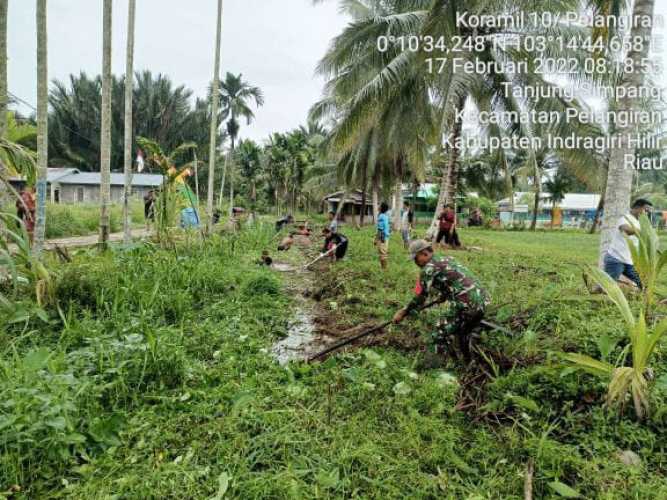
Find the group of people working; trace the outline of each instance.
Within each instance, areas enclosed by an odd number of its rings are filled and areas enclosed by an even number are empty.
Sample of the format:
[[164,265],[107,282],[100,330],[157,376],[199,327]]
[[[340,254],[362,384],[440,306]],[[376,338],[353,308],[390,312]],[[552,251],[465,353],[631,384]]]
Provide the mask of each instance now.
[[[421,270],[415,290],[415,296],[408,305],[395,313],[393,320],[398,324],[410,315],[415,314],[424,306],[429,295],[439,295],[441,300],[448,303],[448,307],[444,309],[435,331],[430,338],[433,352],[442,353],[453,338],[458,339],[458,349],[468,360],[470,356],[468,341],[469,334],[480,324],[489,301],[489,295],[469,270],[451,257],[443,257],[435,256],[432,242],[420,239],[411,241],[411,233],[415,224],[414,213],[406,202],[401,213],[401,235],[405,248],[409,250],[410,257]],[[348,238],[339,231],[338,221],[334,212],[329,212],[327,225],[322,230],[324,241],[320,256],[328,256],[333,262],[344,258],[348,248]],[[378,217],[375,244],[378,251],[382,268],[386,270],[388,266],[389,244],[391,233],[391,226],[388,203],[381,203]],[[440,224],[436,245],[443,241],[454,246],[460,245],[456,231],[456,217],[452,207],[446,207],[439,219]],[[279,231],[295,221],[290,215],[276,222],[276,230]],[[289,248],[294,235],[290,233],[278,246],[281,251]],[[263,260],[267,258],[265,253]]]
[[[460,248],[461,245],[457,231],[457,217],[453,205],[447,205],[440,214],[438,218],[438,231],[435,240],[436,245],[447,245],[452,248]],[[388,244],[391,233],[391,223],[389,215],[389,208],[388,204],[383,202],[380,207],[377,223],[377,230],[375,240],[375,245],[378,250],[380,262],[382,269],[386,270],[388,266],[389,250]],[[415,221],[414,213],[409,203],[405,202],[401,212],[400,227],[402,240],[405,248],[408,249],[411,241],[411,233],[414,227]]]
[[[434,246],[443,242],[455,248],[461,245],[456,230],[456,215],[452,206],[446,207],[439,218],[439,231],[434,243],[421,239],[410,241],[410,233],[415,219],[406,203],[401,218],[401,232],[404,244],[409,247],[410,257],[420,269],[413,299],[394,314],[393,322],[397,324],[420,311],[425,306],[429,296],[447,304],[430,338],[431,352],[441,353],[453,347],[453,340],[457,343],[458,350],[468,361],[470,357],[469,337],[471,333],[481,324],[490,301],[490,296],[477,278],[464,266],[450,256],[435,256]],[[639,218],[650,210],[652,205],[648,200],[638,199],[633,203],[629,212],[618,220],[609,246],[604,257],[604,268],[607,274],[617,281],[624,278],[641,289],[642,285],[640,277],[633,265],[630,245],[637,245],[637,236],[640,230]],[[388,205],[382,202],[378,218],[375,242],[383,269],[387,268],[389,241],[391,230]],[[324,229],[325,241],[322,253],[341,247],[341,252],[336,251],[333,260],[342,259],[347,249],[347,240],[338,230],[338,224],[333,213],[329,217],[329,225]],[[481,219],[481,214],[477,214],[477,219]]]

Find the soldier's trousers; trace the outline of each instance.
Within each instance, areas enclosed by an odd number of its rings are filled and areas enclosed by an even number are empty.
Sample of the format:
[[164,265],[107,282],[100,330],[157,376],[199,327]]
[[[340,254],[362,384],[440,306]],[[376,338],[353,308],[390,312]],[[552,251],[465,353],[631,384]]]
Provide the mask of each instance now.
[[444,348],[449,346],[452,340],[457,339],[461,350],[467,358],[469,354],[468,340],[471,333],[480,323],[484,316],[484,308],[479,308],[471,309],[465,305],[462,307],[453,306],[441,317],[437,324],[436,331],[432,333],[432,350],[436,352],[440,351]]

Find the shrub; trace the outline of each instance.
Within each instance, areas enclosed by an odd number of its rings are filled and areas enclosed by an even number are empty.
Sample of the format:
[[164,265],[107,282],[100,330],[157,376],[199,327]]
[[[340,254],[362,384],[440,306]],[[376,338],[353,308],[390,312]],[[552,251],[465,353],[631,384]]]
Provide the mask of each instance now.
[[49,470],[44,466],[68,461],[87,442],[87,437],[81,432],[82,418],[79,403],[84,385],[81,380],[70,373],[59,370],[53,352],[43,348],[28,353],[22,358],[0,363],[0,444],[3,450],[0,467],[5,478],[13,477],[16,482],[29,466],[39,471]]
[[280,293],[280,284],[275,277],[267,275],[258,275],[258,276],[251,278],[245,285],[243,289],[245,295],[249,296],[258,295],[268,295],[275,296]]

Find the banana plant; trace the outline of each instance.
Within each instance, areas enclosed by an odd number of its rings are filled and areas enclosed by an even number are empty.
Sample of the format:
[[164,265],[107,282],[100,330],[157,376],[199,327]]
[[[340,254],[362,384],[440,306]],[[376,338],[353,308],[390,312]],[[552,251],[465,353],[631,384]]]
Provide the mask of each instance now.
[[645,214],[640,217],[640,231],[636,234],[637,240],[636,246],[626,235],[634,266],[640,277],[643,288],[643,308],[646,319],[646,321],[650,321],[651,316],[656,298],[656,289],[659,275],[662,269],[667,262],[667,252],[660,252],[659,237]]
[[[587,270],[591,276],[603,289],[610,300],[615,304],[623,319],[627,335],[630,342],[615,364],[595,359],[589,356],[577,353],[562,353],[561,357],[572,367],[589,373],[608,381],[606,405],[623,408],[629,397],[632,400],[637,418],[642,419],[649,413],[649,363],[658,343],[667,330],[667,319],[653,325],[647,324],[643,308],[635,319],[635,317],[625,296],[617,283],[602,270],[592,267]],[[633,366],[625,366],[629,348]]]
[[[39,308],[51,302],[53,298],[53,280],[51,274],[40,259],[32,252],[29,235],[22,221],[12,214],[0,213],[0,222],[2,226],[2,234],[0,238],[0,270],[4,269],[6,274],[4,279],[9,281],[11,293],[7,295],[0,292],[0,307],[10,307],[18,296],[21,288],[28,285],[32,290]],[[13,227],[19,228],[14,231]]]

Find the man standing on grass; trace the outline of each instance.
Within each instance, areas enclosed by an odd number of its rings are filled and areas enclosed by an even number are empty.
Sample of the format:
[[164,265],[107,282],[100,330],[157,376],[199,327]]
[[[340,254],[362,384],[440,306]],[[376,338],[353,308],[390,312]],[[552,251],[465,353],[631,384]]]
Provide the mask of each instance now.
[[375,239],[375,245],[378,250],[380,262],[382,269],[386,271],[388,267],[388,249],[389,239],[391,232],[391,227],[389,217],[387,213],[389,209],[387,202],[381,202],[380,211],[377,222],[377,231]]
[[34,193],[34,188],[23,186],[19,194],[19,198],[16,202],[17,216],[23,223],[28,234],[31,242],[33,242],[36,217],[36,205]]
[[445,207],[439,218],[439,231],[435,242],[440,244],[444,237],[444,243],[454,248],[459,248],[461,245],[456,228],[457,224],[455,211],[453,205],[450,204]]
[[466,268],[450,257],[435,257],[431,243],[424,240],[414,240],[410,246],[410,254],[415,263],[421,270],[415,291],[416,295],[410,303],[394,315],[393,322],[398,324],[409,314],[414,312],[424,305],[429,295],[439,295],[443,301],[448,301],[448,307],[438,323],[436,332],[431,335],[432,350],[440,354],[449,343],[451,337],[455,336],[459,345],[459,349],[464,355],[466,359],[470,359],[469,336],[473,330],[483,319],[485,310],[489,303],[488,294],[473,275]]
[[410,239],[410,232],[413,225],[414,215],[412,211],[408,202],[404,202],[403,210],[401,216],[401,233],[404,244],[405,249],[409,249]]
[[640,230],[639,218],[650,211],[652,205],[647,199],[638,199],[633,203],[629,213],[621,217],[616,224],[616,230],[613,235],[611,242],[604,256],[604,271],[612,278],[617,281],[623,276],[627,278],[635,284],[638,288],[642,289],[642,284],[639,276],[633,264],[629,243],[633,244],[636,247],[638,243],[637,235]]

